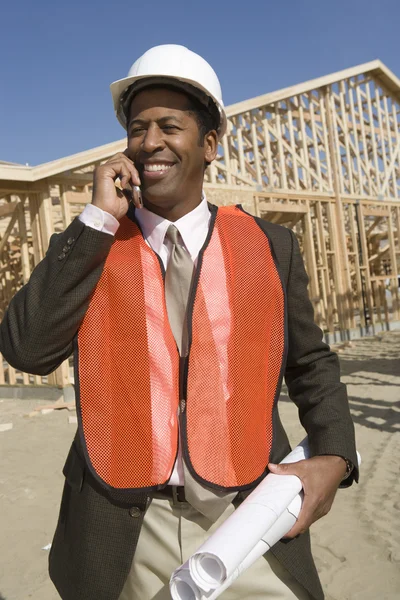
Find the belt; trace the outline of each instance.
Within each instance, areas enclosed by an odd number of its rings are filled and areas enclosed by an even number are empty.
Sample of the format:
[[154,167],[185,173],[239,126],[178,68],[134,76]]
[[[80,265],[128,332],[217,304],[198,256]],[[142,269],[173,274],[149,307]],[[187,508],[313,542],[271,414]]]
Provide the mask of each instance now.
[[172,500],[176,503],[180,502],[181,503],[187,502],[185,495],[185,490],[183,486],[178,486],[168,485],[162,489],[152,493],[152,497],[164,499],[165,498]]

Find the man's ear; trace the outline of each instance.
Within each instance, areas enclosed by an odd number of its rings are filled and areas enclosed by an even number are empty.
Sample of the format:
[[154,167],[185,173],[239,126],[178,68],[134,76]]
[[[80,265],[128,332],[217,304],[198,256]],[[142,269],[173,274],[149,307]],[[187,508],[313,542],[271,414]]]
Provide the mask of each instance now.
[[206,134],[204,141],[204,147],[205,151],[204,158],[207,163],[210,163],[216,158],[218,150],[218,138],[217,133],[214,129]]

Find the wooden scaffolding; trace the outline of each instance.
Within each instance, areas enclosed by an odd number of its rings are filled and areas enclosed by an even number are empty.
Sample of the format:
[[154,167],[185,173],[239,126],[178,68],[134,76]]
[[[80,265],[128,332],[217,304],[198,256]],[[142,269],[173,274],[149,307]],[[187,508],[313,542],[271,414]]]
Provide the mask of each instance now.
[[[205,189],[208,199],[218,205],[241,203],[248,211],[262,218],[294,229],[299,239],[310,281],[309,287],[317,321],[330,341],[400,326],[399,270],[400,258],[400,80],[379,61],[369,63],[249,100],[227,107],[228,131],[221,142],[217,159],[207,171]],[[63,230],[91,199],[92,173],[94,168],[125,147],[125,139],[95,149],[34,167],[0,162],[0,319],[12,296],[28,279],[33,268],[44,257],[51,234]],[[71,382],[71,371],[67,362],[47,378],[14,371],[0,356],[0,384],[49,385],[65,386]]]

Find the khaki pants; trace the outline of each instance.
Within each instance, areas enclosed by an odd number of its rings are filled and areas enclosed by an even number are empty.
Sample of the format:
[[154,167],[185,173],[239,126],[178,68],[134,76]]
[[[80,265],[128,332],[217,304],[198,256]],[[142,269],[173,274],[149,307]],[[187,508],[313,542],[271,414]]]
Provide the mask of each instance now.
[[[190,557],[199,547],[234,510],[231,504],[216,523],[212,523],[188,503],[174,502],[168,499],[153,499],[145,516],[132,567],[119,600],[168,600],[172,597],[169,592],[169,580],[173,571]],[[266,560],[263,556],[249,569],[244,573],[220,596],[221,600],[310,600],[310,596],[277,561],[272,554],[268,552]]]

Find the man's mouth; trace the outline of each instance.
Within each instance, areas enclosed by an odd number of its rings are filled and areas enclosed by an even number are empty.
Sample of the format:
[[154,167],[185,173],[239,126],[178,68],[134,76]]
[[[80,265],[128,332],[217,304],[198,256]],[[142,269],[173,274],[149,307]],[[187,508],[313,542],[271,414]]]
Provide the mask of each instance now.
[[168,173],[168,172],[174,165],[170,163],[148,163],[143,165],[143,173],[144,177],[153,179],[162,177]]

